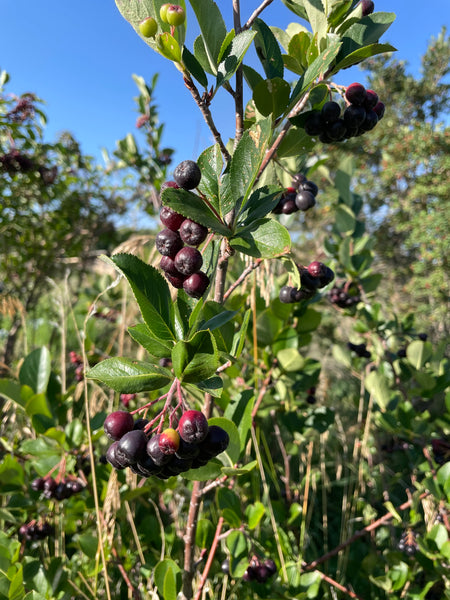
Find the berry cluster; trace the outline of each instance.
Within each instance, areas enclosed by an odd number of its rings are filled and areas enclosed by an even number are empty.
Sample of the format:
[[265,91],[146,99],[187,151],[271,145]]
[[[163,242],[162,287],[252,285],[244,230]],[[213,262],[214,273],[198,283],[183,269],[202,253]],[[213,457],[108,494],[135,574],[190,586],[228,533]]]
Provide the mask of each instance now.
[[220,427],[213,425],[209,426],[206,418],[201,411],[187,410],[180,418],[177,429],[169,427],[160,433],[150,433],[148,429],[152,424],[146,419],[134,420],[132,415],[125,411],[116,411],[107,416],[104,423],[104,430],[107,436],[113,440],[106,453],[106,459],[116,470],[122,470],[128,467],[135,473],[146,478],[155,475],[162,480],[205,465],[228,447],[229,437],[226,431]]
[[399,541],[397,546],[399,550],[403,552],[409,556],[413,556],[417,551],[418,547],[416,539],[416,533],[411,529],[407,529],[402,535]]
[[347,87],[345,94],[347,105],[341,117],[341,107],[336,101],[328,101],[323,105],[321,110],[312,111],[304,123],[305,132],[312,137],[318,136],[321,143],[332,143],[358,136],[373,129],[379,121],[384,117],[385,105],[379,101],[378,96],[373,90],[367,89],[360,83],[353,83]]
[[[209,277],[200,270],[203,264],[202,255],[197,247],[206,239],[208,232],[206,227],[194,221],[179,214],[167,206],[162,206],[160,213],[160,219],[165,228],[156,235],[156,248],[162,256],[160,266],[171,285],[178,289],[183,288],[188,295],[194,298],[200,298],[205,292],[209,284]],[[197,164],[193,161],[186,160],[179,164],[174,171],[174,181],[170,181],[163,184],[162,189],[169,187],[190,190],[198,186],[201,178],[201,173]]]
[[365,343],[358,344],[354,344],[348,341],[347,345],[350,350],[355,353],[358,357],[365,358],[371,358],[371,353],[368,351]]
[[84,485],[78,479],[68,478],[59,479],[59,481],[49,476],[43,478],[41,477],[34,479],[31,483],[31,488],[36,491],[42,491],[45,498],[50,499],[61,500],[69,498],[75,494],[79,493],[84,489]]
[[359,293],[353,294],[353,288],[350,290],[351,286],[348,281],[341,286],[336,285],[331,289],[329,293],[328,298],[332,304],[334,304],[340,308],[349,308],[357,304],[361,301],[361,297]]
[[256,581],[259,583],[264,583],[275,574],[277,570],[275,562],[271,559],[266,559],[262,562],[255,554],[251,559],[249,565],[246,570],[243,576],[243,581]]
[[40,523],[36,522],[36,520],[33,520],[28,523],[22,525],[19,530],[19,535],[27,540],[31,540],[36,541],[44,539],[44,538],[53,536],[55,532],[54,526],[48,522],[44,521]]
[[297,264],[300,276],[301,285],[300,289],[290,286],[283,286],[280,291],[279,298],[282,303],[296,303],[310,298],[315,294],[317,290],[326,286],[334,279],[334,272],[323,263],[314,260],[307,268]]
[[291,186],[285,190],[279,202],[273,211],[276,214],[291,214],[299,210],[306,211],[311,208],[316,204],[316,199],[319,189],[317,185],[312,181],[308,180],[302,173],[298,173],[293,178]]

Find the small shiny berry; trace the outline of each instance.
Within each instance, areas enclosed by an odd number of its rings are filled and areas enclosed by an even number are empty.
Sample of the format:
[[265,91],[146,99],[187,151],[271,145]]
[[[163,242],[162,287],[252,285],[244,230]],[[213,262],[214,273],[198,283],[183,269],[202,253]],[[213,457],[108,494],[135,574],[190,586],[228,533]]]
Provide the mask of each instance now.
[[148,17],[142,21],[139,25],[139,29],[142,35],[147,38],[152,38],[156,35],[158,27],[156,20],[152,17]]
[[181,25],[185,22],[186,18],[185,12],[183,8],[179,5],[169,4],[169,5],[166,11],[166,18],[169,25],[176,27]]

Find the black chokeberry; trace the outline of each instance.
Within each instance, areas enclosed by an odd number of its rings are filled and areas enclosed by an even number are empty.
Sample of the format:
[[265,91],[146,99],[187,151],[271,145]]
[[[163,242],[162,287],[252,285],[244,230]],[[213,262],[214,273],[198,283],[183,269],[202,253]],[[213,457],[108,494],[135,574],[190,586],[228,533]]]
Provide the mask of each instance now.
[[340,117],[341,109],[338,103],[333,101],[328,101],[322,106],[321,113],[322,120],[328,125],[337,121]]
[[183,247],[183,243],[179,235],[179,233],[170,229],[166,228],[159,232],[156,236],[155,244],[157,249],[159,253],[165,256],[174,257],[179,250]]
[[176,212],[168,206],[162,206],[160,210],[160,219],[164,226],[169,229],[173,231],[178,231],[185,218],[184,216]]
[[185,246],[179,250],[174,259],[174,263],[175,267],[178,271],[184,275],[188,276],[198,272],[201,268],[203,263],[203,259],[201,253],[196,248],[189,246]]
[[131,464],[134,464],[143,458],[145,455],[148,438],[143,430],[132,430],[125,434],[118,442],[116,453],[118,459],[127,461]]
[[313,111],[307,118],[304,124],[304,129],[307,134],[311,136],[317,136],[323,133],[325,125],[323,120],[319,111]]
[[211,458],[216,456],[225,450],[229,444],[229,435],[224,429],[216,425],[210,425],[206,436],[200,444],[200,455]]
[[316,202],[314,194],[309,191],[305,190],[300,190],[297,194],[295,198],[295,204],[300,211],[306,211],[314,206]]
[[180,163],[175,169],[174,174],[174,179],[177,184],[182,188],[186,190],[190,190],[196,188],[200,182],[201,178],[201,172],[196,162],[189,160],[185,160]]
[[292,293],[293,287],[291,286],[283,286],[280,290],[279,294],[279,298],[280,302],[285,303],[291,303],[292,301]]
[[190,444],[194,443],[198,443],[202,441],[206,438],[209,429],[207,420],[205,416],[201,411],[193,410],[189,410],[184,412],[179,421],[178,426],[178,432],[182,440]]
[[200,271],[191,275],[185,279],[182,285],[183,288],[188,295],[194,298],[201,298],[206,291],[210,283],[209,279],[207,275],[201,271]]
[[302,190],[311,192],[314,196],[315,197],[317,196],[319,189],[317,185],[312,181],[310,180],[306,180],[299,186]]
[[351,84],[346,88],[345,97],[350,103],[361,107],[364,103],[366,98],[366,88],[361,84],[356,82]]
[[197,246],[201,244],[206,238],[208,233],[208,229],[204,226],[196,222],[189,219],[185,219],[181,226],[179,231],[182,241],[186,244],[190,246]]
[[111,413],[105,418],[104,425],[104,431],[109,438],[113,440],[118,440],[126,433],[132,430],[134,425],[134,420],[132,415],[126,411],[116,411]]

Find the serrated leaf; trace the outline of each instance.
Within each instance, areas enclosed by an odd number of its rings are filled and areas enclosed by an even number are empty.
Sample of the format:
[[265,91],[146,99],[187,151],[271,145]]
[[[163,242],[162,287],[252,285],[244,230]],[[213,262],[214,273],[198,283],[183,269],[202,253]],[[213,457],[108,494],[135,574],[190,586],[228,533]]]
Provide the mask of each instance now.
[[229,50],[227,49],[225,53],[225,58],[219,63],[217,71],[216,88],[218,88],[228,81],[229,81],[241,64],[244,57],[256,34],[254,31],[247,30],[240,33],[232,39]]
[[277,154],[280,158],[285,158],[291,156],[298,156],[313,148],[315,143],[311,136],[307,135],[303,128],[291,127],[279,146]]
[[238,231],[237,235],[229,240],[232,248],[244,254],[258,258],[272,258],[286,254],[290,251],[291,245],[291,239],[289,233],[286,228],[277,221],[269,218],[256,221],[250,226]]
[[276,38],[268,26],[261,19],[257,18],[253,24],[253,29],[257,34],[254,40],[257,55],[260,60],[265,72],[267,78],[271,79],[275,77],[283,78],[284,72],[284,66],[281,51],[278,42]]
[[342,46],[337,57],[338,64],[350,54],[362,47],[378,43],[379,39],[387,30],[395,19],[395,13],[377,12],[370,15],[363,17],[353,24],[346,30],[342,40]]
[[216,376],[203,381],[198,382],[195,384],[187,384],[187,387],[194,386],[204,393],[208,393],[212,396],[216,398],[220,398],[222,394],[223,390],[223,382],[220,376]]
[[172,351],[172,360],[174,372],[177,378],[181,381],[188,383],[194,383],[202,381],[214,375],[219,365],[219,356],[215,340],[210,331],[198,331],[190,340],[186,341],[182,340],[176,343]]
[[216,233],[226,236],[230,235],[230,230],[219,218],[204,201],[201,197],[191,192],[182,189],[166,188],[162,193],[161,197],[163,204],[168,206],[177,212],[211,229]]
[[218,213],[220,214],[220,205],[219,198],[220,180],[224,164],[223,163],[223,157],[218,144],[214,144],[202,152],[197,161],[197,163],[201,171],[202,175],[198,189],[203,195],[207,197],[209,201]]
[[28,354],[25,358],[19,372],[19,379],[21,384],[29,386],[36,394],[46,392],[51,370],[51,359],[49,351],[46,347],[34,349],[30,354]]
[[172,302],[168,285],[164,278],[155,268],[133,255],[129,254],[115,254],[107,262],[112,262],[116,269],[127,278],[141,312],[144,322],[156,338],[166,342],[175,338],[172,320]]
[[120,393],[136,393],[160,389],[166,385],[171,381],[170,371],[160,367],[144,362],[121,357],[116,357],[103,360],[89,370],[86,375],[89,379],[93,379],[101,382]]
[[275,119],[281,115],[285,110],[289,102],[290,92],[290,86],[287,82],[280,78],[275,78],[271,79],[265,80],[263,82],[257,85],[253,92],[253,100],[259,112],[264,116],[272,115],[272,118]]
[[216,3],[212,0],[189,0],[197,19],[200,29],[206,53],[212,70],[216,75],[216,68],[222,44],[227,34],[226,27],[221,12]]
[[173,344],[163,342],[154,337],[148,327],[144,324],[139,324],[128,328],[128,332],[131,337],[153,356],[160,358],[169,358]]
[[183,46],[182,53],[182,61],[184,65],[189,72],[204,88],[208,88],[208,81],[207,76],[202,66],[195,56],[195,55],[190,52],[189,49]]
[[264,186],[255,190],[254,190],[243,207],[238,221],[240,226],[245,227],[253,222],[266,216],[277,206],[283,192],[280,188],[273,186]]

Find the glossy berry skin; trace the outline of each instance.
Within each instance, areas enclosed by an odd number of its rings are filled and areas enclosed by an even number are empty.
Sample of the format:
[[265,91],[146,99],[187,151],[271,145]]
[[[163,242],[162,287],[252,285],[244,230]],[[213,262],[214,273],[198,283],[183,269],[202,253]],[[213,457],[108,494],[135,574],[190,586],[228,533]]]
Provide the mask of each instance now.
[[309,273],[312,277],[318,278],[322,277],[325,273],[326,266],[324,263],[317,261],[312,261],[307,268],[307,269]]
[[298,210],[294,199],[286,198],[283,203],[281,207],[281,213],[287,215],[292,214]]
[[183,242],[188,245],[196,247],[202,243],[206,238],[208,233],[208,229],[204,226],[189,219],[185,219],[181,225],[179,230],[180,236]]
[[199,454],[200,450],[199,449],[199,445],[195,443],[186,443],[180,436],[180,442],[179,447],[175,454],[178,458],[183,459],[192,459],[196,458]]
[[175,181],[165,181],[161,186],[160,191],[161,195],[163,191],[168,188],[177,189],[179,189],[179,187],[176,183]]
[[183,243],[178,233],[178,232],[166,228],[161,231],[156,235],[155,244],[157,249],[160,254],[174,258],[178,251],[183,247]]
[[311,192],[314,196],[315,198],[319,192],[319,188],[313,181],[307,180],[303,182],[301,186],[300,186],[302,190]]
[[301,173],[298,173],[292,177],[292,187],[297,190],[300,188],[303,183],[307,181],[307,179],[305,175]]
[[148,440],[146,450],[147,454],[153,461],[156,465],[160,467],[166,464],[171,458],[171,456],[163,453],[159,445],[159,442],[161,434],[156,434]]
[[115,411],[107,416],[104,422],[104,431],[109,438],[113,440],[119,440],[127,433],[133,429],[134,424],[134,420],[132,415],[126,411]]
[[190,444],[194,443],[197,444],[201,442],[206,438],[209,429],[208,422],[205,416],[201,411],[193,410],[188,410],[182,415],[178,424],[178,432],[183,441]]
[[186,190],[190,190],[195,188],[199,185],[201,178],[201,172],[196,162],[189,160],[185,160],[180,163],[175,169],[174,174],[174,179],[177,184],[182,188]]
[[185,246],[177,253],[174,259],[174,263],[175,267],[180,273],[184,275],[189,276],[200,271],[203,263],[203,259],[201,254],[195,247]]
[[111,466],[117,470],[122,470],[126,468],[130,464],[124,459],[120,459],[117,455],[117,449],[118,441],[114,441],[109,447],[106,453],[106,460]]
[[339,119],[331,124],[327,131],[329,138],[333,141],[341,141],[346,137],[347,129],[345,123],[343,119]]
[[119,461],[124,460],[128,461],[130,464],[134,464],[145,457],[146,448],[148,439],[143,430],[132,430],[124,435],[118,442],[116,453],[117,458]]
[[159,447],[163,454],[168,455],[172,455],[176,453],[179,447],[180,443],[180,438],[179,434],[176,430],[172,428],[168,428],[162,432],[159,438]]
[[280,290],[279,294],[279,298],[280,302],[285,303],[292,303],[292,290],[295,289],[290,286],[283,286]]
[[384,103],[379,101],[375,106],[373,109],[374,111],[377,115],[379,120],[381,120],[383,118],[385,111],[385,107]]
[[365,119],[366,115],[366,111],[362,106],[358,106],[351,104],[344,110],[343,119],[345,124],[347,128],[358,128],[362,124]]
[[371,110],[375,107],[379,100],[377,93],[370,89],[366,89],[366,98],[364,102],[364,106],[367,110]]
[[200,444],[200,455],[212,458],[225,451],[229,444],[229,435],[221,426],[210,425],[206,436]]
[[185,217],[176,212],[167,206],[162,206],[160,212],[160,219],[164,226],[169,229],[173,231],[178,231],[181,225],[185,219]]
[[311,192],[304,190],[300,190],[297,194],[295,200],[295,205],[297,206],[298,210],[305,211],[313,207],[316,203],[315,197]]
[[178,276],[172,275],[166,272],[164,274],[166,278],[173,287],[177,289],[181,289],[184,287],[184,283],[187,277],[182,275]]
[[363,105],[366,98],[366,92],[365,87],[361,84],[356,82],[349,85],[346,90],[345,94],[345,98],[352,104],[359,106]]
[[179,272],[175,265],[174,259],[168,256],[162,256],[160,262],[160,268],[167,274],[176,277],[178,277],[184,280],[183,274]]
[[374,110],[368,110],[370,111],[366,111],[366,117],[363,123],[361,124],[360,129],[363,131],[369,131],[373,129],[376,125],[378,121],[378,117]]
[[340,116],[341,109],[338,103],[333,101],[327,101],[323,106],[321,110],[321,116],[325,123],[329,124],[334,122],[338,120]]
[[183,284],[183,288],[188,295],[192,297],[197,299],[201,298],[206,291],[208,287],[210,282],[208,276],[204,273],[200,271],[191,275],[184,280]]
[[169,5],[166,11],[166,17],[168,24],[176,27],[182,25],[185,21],[186,18],[184,9],[178,5],[169,4]]
[[319,277],[319,286],[320,288],[324,287],[330,283],[334,280],[335,275],[332,269],[328,267],[325,267],[324,273]]
[[139,28],[140,32],[144,37],[148,38],[152,38],[156,35],[158,27],[155,19],[151,17],[148,17],[139,24]]

